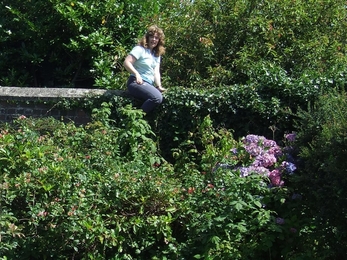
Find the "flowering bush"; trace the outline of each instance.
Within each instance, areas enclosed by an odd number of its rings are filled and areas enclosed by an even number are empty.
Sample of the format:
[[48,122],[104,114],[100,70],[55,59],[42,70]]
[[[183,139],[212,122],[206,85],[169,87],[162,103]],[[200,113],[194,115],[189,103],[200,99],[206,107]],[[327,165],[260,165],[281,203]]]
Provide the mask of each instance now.
[[22,117],[11,125],[2,126],[0,140],[0,259],[132,259],[136,256],[150,254],[158,256],[174,254],[173,243],[170,226],[175,218],[171,215],[178,207],[175,202],[178,196],[176,179],[170,177],[173,169],[157,153],[154,141],[150,138],[151,132],[147,123],[143,120],[141,111],[125,109],[122,110],[122,128],[114,127],[96,120],[84,127],[77,127],[72,123],[66,124],[50,118],[36,120]]
[[[1,209],[0,220],[1,234],[0,254],[8,259],[40,259],[44,258],[65,259],[243,259],[266,259],[270,252],[272,257],[283,257],[287,255],[278,241],[286,240],[285,247],[290,249],[289,239],[295,238],[297,228],[283,210],[284,201],[290,197],[285,186],[287,174],[296,169],[293,163],[286,160],[286,151],[278,146],[275,142],[256,135],[249,135],[240,141],[234,140],[230,132],[224,129],[216,132],[209,117],[205,119],[195,133],[191,133],[192,140],[181,144],[174,152],[176,161],[172,164],[165,161],[158,152],[149,125],[143,120],[141,111],[125,108],[120,111],[122,128],[114,126],[102,117],[83,127],[78,127],[51,119],[35,120],[22,117],[12,125],[3,126],[0,137],[0,181]],[[108,115],[106,106],[98,112],[100,117]],[[280,178],[273,180],[272,175]]]
[[[234,140],[230,132],[223,129],[216,133],[208,116],[202,123],[195,137],[200,137],[200,143],[196,145],[192,142],[186,143],[176,150],[176,160],[175,171],[181,179],[185,194],[184,199],[186,207],[179,219],[183,226],[181,233],[185,234],[182,239],[186,245],[182,250],[182,255],[189,256],[193,255],[199,259],[268,259],[270,253],[272,257],[286,257],[291,250],[293,238],[298,234],[292,231],[297,229],[296,223],[289,215],[285,214],[287,206],[285,202],[290,199],[290,191],[285,185],[286,181],[295,169],[294,161],[289,161],[288,150],[280,147],[276,142],[257,135],[248,135],[239,141]],[[200,160],[193,162],[187,158],[197,153],[197,146],[203,146],[200,156]],[[285,239],[286,243],[279,243]]]
[[[265,137],[251,134],[243,138],[241,145],[237,148],[231,149],[232,155],[225,158],[233,161],[228,163],[217,163],[217,164],[214,170],[218,169],[219,167],[231,169],[233,171],[237,171],[240,173],[240,177],[245,177],[253,174],[257,174],[270,178],[270,187],[280,187],[284,185],[284,182],[282,177],[285,173],[292,174],[296,169],[295,164],[287,159],[292,160],[291,155],[286,153],[275,141],[266,139]],[[287,134],[285,137],[287,141],[293,142],[295,139],[295,134]]]

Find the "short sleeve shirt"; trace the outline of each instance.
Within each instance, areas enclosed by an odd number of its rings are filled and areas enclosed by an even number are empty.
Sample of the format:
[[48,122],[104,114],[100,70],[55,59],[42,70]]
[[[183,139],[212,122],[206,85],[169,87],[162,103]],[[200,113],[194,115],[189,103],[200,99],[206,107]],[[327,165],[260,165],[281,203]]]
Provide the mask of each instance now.
[[141,76],[143,80],[153,85],[154,83],[154,77],[155,67],[160,64],[160,57],[156,57],[151,53],[150,49],[145,48],[141,46],[135,46],[130,53],[130,54],[136,58],[136,62],[133,64],[134,68],[138,71]]

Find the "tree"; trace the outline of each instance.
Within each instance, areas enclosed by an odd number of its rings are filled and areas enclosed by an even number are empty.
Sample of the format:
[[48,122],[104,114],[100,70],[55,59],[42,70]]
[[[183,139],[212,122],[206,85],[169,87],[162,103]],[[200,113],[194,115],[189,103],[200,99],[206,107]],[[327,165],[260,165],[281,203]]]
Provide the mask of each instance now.
[[96,84],[105,88],[117,88],[117,78],[122,81],[122,73],[118,77],[114,74],[121,72],[120,64],[114,57],[122,58],[126,55],[127,49],[133,46],[137,39],[151,22],[155,22],[156,15],[161,7],[166,1],[153,1],[142,3],[142,1],[116,0],[101,1],[91,0],[86,1],[44,0],[26,1],[22,2],[5,0],[1,2],[6,8],[0,10],[1,20],[1,28],[0,32],[2,49],[0,68],[1,77],[0,79],[1,85],[32,86],[43,86],[41,87],[72,85],[90,86]]
[[168,29],[169,39],[167,67],[170,68],[169,77],[185,85],[196,85],[196,80],[202,80],[201,85],[210,86],[221,84],[246,83],[249,79],[255,80],[263,71],[256,71],[264,64],[280,68],[293,78],[297,78],[304,74],[314,72],[319,74],[339,68],[346,62],[346,6],[345,1],[322,0],[316,1],[290,0],[258,1],[197,0],[199,1],[183,1],[184,8],[180,7],[169,13],[165,25]]

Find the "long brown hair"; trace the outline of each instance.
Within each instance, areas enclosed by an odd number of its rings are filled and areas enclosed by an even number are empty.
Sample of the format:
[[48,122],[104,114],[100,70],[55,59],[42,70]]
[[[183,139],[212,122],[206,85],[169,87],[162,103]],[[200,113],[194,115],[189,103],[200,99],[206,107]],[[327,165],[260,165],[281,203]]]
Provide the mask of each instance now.
[[153,25],[149,27],[146,34],[142,37],[138,44],[146,48],[148,48],[149,37],[155,35],[153,34],[157,33],[159,40],[157,45],[154,49],[153,47],[153,52],[156,57],[158,57],[164,54],[165,53],[165,49],[164,45],[165,41],[165,36],[162,29],[160,28],[156,25]]

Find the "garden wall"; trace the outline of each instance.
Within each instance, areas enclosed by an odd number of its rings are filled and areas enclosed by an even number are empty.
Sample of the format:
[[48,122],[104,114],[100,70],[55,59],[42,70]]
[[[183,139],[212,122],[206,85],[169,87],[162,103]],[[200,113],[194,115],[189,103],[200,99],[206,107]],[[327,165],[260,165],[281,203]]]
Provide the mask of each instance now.
[[86,124],[91,120],[90,115],[86,110],[81,107],[76,107],[67,109],[57,105],[61,101],[70,101],[87,98],[99,97],[105,95],[124,95],[125,91],[115,90],[72,88],[50,88],[4,87],[0,86],[0,122],[10,122],[14,119],[23,115],[27,117],[43,117],[50,116],[63,121],[74,121],[77,125]]

